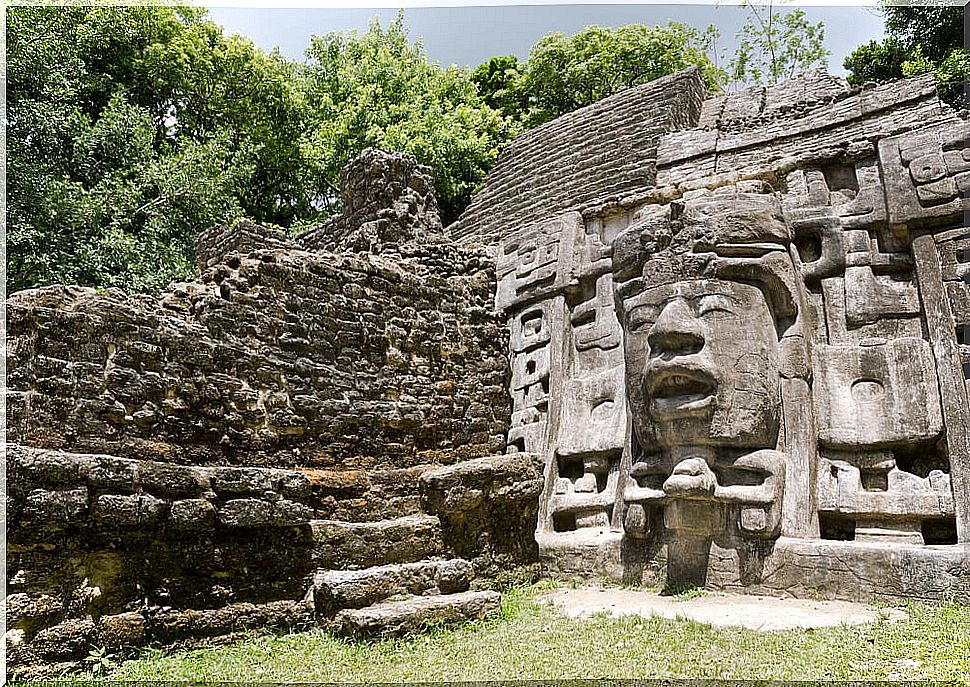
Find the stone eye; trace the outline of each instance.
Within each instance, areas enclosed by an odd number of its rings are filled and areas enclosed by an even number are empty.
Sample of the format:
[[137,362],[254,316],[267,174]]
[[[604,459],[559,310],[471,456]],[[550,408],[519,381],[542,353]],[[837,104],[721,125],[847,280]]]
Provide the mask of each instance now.
[[712,314],[725,315],[735,315],[734,304],[731,299],[724,296],[705,296],[700,302],[697,308],[698,315],[701,316]]
[[641,306],[628,314],[628,326],[631,331],[638,331],[643,329],[652,327],[656,319],[657,313],[651,308]]

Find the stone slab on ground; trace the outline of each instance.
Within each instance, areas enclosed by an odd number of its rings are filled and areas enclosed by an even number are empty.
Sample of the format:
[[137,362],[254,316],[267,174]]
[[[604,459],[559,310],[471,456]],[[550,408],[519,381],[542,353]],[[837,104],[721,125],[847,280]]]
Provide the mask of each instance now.
[[439,624],[450,625],[470,620],[481,619],[497,614],[500,609],[500,593],[488,590],[443,595],[415,597],[403,600],[383,603],[361,609],[343,610],[336,617],[342,633],[356,638],[397,636],[420,631],[428,624]]
[[317,610],[330,615],[344,608],[360,608],[379,602],[396,595],[421,595],[439,593],[447,594],[466,591],[475,575],[471,563],[462,559],[436,561],[422,561],[414,563],[371,567],[363,570],[320,570],[314,578],[314,596]]
[[878,608],[865,604],[841,601],[820,601],[790,598],[706,593],[702,596],[683,600],[649,591],[614,588],[581,588],[576,589],[556,589],[542,595],[539,600],[551,602],[560,612],[569,617],[588,617],[596,614],[656,616],[671,619],[681,618],[721,627],[738,626],[761,631],[771,631],[801,628],[805,629],[874,622],[883,616],[896,621],[907,617],[900,609]]

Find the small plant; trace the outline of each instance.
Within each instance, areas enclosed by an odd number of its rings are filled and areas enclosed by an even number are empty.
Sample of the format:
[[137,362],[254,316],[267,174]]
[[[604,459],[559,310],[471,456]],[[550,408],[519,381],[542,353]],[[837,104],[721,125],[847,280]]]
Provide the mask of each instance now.
[[92,677],[99,677],[103,676],[111,670],[116,667],[115,654],[109,652],[107,647],[101,646],[92,650],[84,660]]

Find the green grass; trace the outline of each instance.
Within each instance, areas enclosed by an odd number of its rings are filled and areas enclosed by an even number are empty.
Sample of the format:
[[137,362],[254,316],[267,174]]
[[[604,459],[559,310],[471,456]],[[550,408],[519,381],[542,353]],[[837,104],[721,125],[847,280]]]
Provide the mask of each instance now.
[[140,659],[127,662],[105,677],[116,680],[151,679],[158,680],[364,682],[580,678],[686,678],[828,680],[931,680],[970,681],[970,606],[911,604],[906,609],[910,620],[892,622],[884,619],[871,625],[764,633],[741,629],[715,628],[691,621],[599,616],[586,620],[566,619],[534,599],[538,587],[504,593],[501,617],[412,638],[357,644],[317,631],[281,636],[263,636],[229,646],[202,649],[166,656],[157,650],[145,651]]

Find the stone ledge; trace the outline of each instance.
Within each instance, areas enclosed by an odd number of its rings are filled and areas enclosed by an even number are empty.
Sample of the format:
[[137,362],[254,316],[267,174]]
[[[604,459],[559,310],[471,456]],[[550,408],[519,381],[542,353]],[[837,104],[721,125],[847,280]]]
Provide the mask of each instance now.
[[467,591],[474,576],[473,566],[462,558],[438,561],[422,561],[408,564],[380,566],[359,570],[340,570],[318,571],[314,581],[314,598],[317,611],[331,616],[340,609],[360,608],[374,604],[396,595],[413,595],[446,594]]
[[340,611],[336,619],[343,634],[360,639],[371,637],[386,637],[399,636],[420,631],[430,625],[450,625],[472,620],[478,620],[498,614],[500,610],[500,596],[497,592],[486,590],[438,596],[415,597],[401,601],[384,603],[366,608]]

